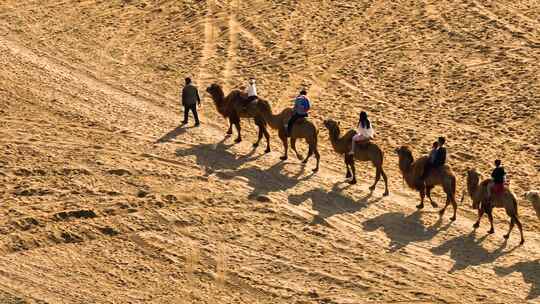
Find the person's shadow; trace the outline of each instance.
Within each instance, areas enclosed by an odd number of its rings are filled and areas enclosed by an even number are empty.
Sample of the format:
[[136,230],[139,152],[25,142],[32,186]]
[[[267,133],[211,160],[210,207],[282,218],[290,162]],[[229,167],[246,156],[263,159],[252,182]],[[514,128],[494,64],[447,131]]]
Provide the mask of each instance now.
[[426,241],[431,239],[436,236],[439,232],[446,230],[450,227],[451,222],[441,227],[442,219],[440,218],[434,225],[425,227],[421,220],[422,212],[417,211],[405,217],[405,214],[398,212],[390,212],[368,220],[363,223],[363,226],[366,231],[372,232],[381,228],[390,240],[390,252],[395,252],[409,245],[410,243]]
[[494,267],[495,273],[499,276],[505,276],[511,273],[516,272],[520,272],[523,277],[525,282],[532,284],[531,288],[527,297],[526,300],[531,300],[536,298],[540,296],[540,259],[533,261],[523,262],[519,262],[511,266],[507,267]]
[[478,239],[476,239],[474,230],[472,232],[466,235],[461,235],[449,240],[437,247],[431,249],[432,253],[439,255],[445,255],[447,252],[455,262],[453,266],[448,272],[451,273],[465,269],[470,266],[475,266],[492,263],[497,259],[502,256],[512,252],[520,246],[517,246],[507,251],[503,251],[506,246],[506,241],[498,248],[491,253],[480,244],[487,238],[488,234],[485,235]]
[[320,224],[327,225],[326,219],[338,214],[353,213],[357,212],[366,207],[368,202],[373,203],[383,198],[372,199],[370,202],[371,192],[359,200],[357,201],[342,192],[345,188],[339,188],[339,183],[334,185],[332,189],[328,191],[322,188],[315,188],[298,195],[289,195],[288,199],[289,203],[297,206],[311,198],[312,204],[312,208],[319,212],[312,221],[310,225],[316,225]]
[[179,136],[185,133],[188,129],[189,129],[194,127],[181,126],[177,126],[177,127],[165,134],[163,136],[156,140],[156,143],[164,143],[169,142],[175,139]]

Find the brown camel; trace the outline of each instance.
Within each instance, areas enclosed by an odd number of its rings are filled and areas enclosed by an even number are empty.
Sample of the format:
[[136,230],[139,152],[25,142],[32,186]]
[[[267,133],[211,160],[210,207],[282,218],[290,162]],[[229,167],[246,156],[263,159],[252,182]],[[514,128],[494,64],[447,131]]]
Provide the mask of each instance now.
[[385,185],[385,191],[383,195],[385,196],[389,195],[387,177],[383,169],[384,154],[377,144],[371,142],[358,146],[355,150],[354,156],[347,153],[351,150],[352,142],[352,137],[357,133],[353,130],[349,130],[345,135],[340,138],[340,133],[339,122],[330,119],[324,121],[324,125],[328,129],[331,143],[335,152],[344,155],[344,161],[347,169],[346,178],[353,177],[349,184],[356,184],[355,159],[362,162],[369,161],[376,167],[376,175],[374,184],[369,189],[373,192],[382,175]]
[[[299,160],[303,159],[303,163],[307,163],[310,157],[314,154],[316,158],[316,167],[312,170],[316,173],[319,169],[320,157],[317,146],[318,142],[318,131],[315,125],[307,119],[301,118],[295,122],[290,135],[291,147],[296,154]],[[284,155],[279,158],[285,161],[288,157],[288,139],[286,135],[286,125],[293,113],[292,108],[286,108],[276,115],[273,114],[270,103],[264,100],[259,99],[256,103],[258,110],[261,114],[268,125],[272,128],[278,130],[278,135],[282,142],[284,147]],[[309,147],[308,154],[304,160],[296,148],[296,141],[299,139],[305,139]]]
[[415,207],[421,210],[424,206],[424,199],[426,195],[430,200],[432,206],[436,209],[437,205],[432,199],[430,193],[433,188],[438,185],[442,186],[447,197],[445,206],[439,211],[440,216],[443,216],[447,207],[451,203],[453,207],[453,216],[449,219],[452,221],[456,221],[457,204],[455,199],[456,187],[456,179],[449,166],[445,165],[444,167],[430,171],[424,182],[422,182],[421,177],[423,172],[424,166],[428,160],[428,158],[424,156],[415,161],[411,150],[405,146],[395,149],[399,159],[399,167],[405,181],[409,187],[420,192],[421,203]]
[[205,90],[211,95],[217,110],[222,116],[229,119],[229,128],[227,132],[228,136],[232,134],[232,126],[235,125],[238,135],[235,141],[238,143],[242,141],[241,136],[240,118],[253,118],[259,129],[257,142],[252,145],[257,148],[263,136],[266,138],[267,144],[265,152],[266,153],[270,152],[269,133],[268,134],[266,123],[263,117],[259,112],[256,106],[252,103],[246,108],[242,105],[243,93],[238,90],[233,90],[226,97],[223,90],[218,84],[212,84]]
[[[494,233],[493,219],[492,212],[493,208],[505,208],[507,214],[511,219],[508,233],[503,238],[508,239],[514,226],[517,225],[520,232],[521,238],[520,244],[524,244],[522,225],[518,218],[518,208],[516,196],[506,186],[503,194],[492,194],[492,199],[490,203],[487,199],[487,187],[491,180],[487,179],[480,183],[481,175],[474,169],[467,170],[467,190],[472,200],[472,205],[473,209],[478,209],[478,218],[473,227],[478,228],[480,224],[480,221],[484,213],[487,213],[491,227],[488,233],[490,234]],[[465,191],[463,194],[462,202],[465,196]]]

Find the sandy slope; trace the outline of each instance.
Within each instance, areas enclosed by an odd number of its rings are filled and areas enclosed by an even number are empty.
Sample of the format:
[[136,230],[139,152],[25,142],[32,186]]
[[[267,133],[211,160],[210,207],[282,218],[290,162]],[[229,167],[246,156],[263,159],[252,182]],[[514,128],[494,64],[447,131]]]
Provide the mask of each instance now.
[[[461,190],[464,170],[473,165],[486,174],[494,157],[501,157],[510,171],[513,188],[519,196],[527,189],[540,187],[540,78],[540,7],[536,1],[271,1],[262,0],[240,1],[15,1],[0,2],[0,179],[4,187],[0,188],[0,303],[259,303],[507,303],[540,302],[540,225],[530,205],[520,199],[520,216],[525,225],[527,243],[519,248],[517,231],[506,245],[501,238],[507,227],[504,211],[496,211],[497,234],[486,236],[487,222],[474,234],[471,228],[475,218],[468,201],[460,207],[456,223],[439,218],[431,207],[415,213],[416,195],[403,186],[392,150],[400,144],[410,144],[418,155],[441,133],[449,138],[450,163],[459,174]],[[382,199],[382,185],[370,196],[366,184],[346,186],[341,159],[331,151],[325,129],[320,131],[322,170],[315,175],[296,161],[278,162],[281,149],[273,132],[273,152],[251,151],[252,124],[246,122],[245,142],[238,145],[223,137],[226,125],[206,97],[203,109],[204,128],[179,128],[178,87],[185,75],[193,75],[201,89],[217,80],[229,89],[240,86],[250,75],[257,75],[260,94],[272,101],[275,109],[286,107],[299,87],[307,84],[314,103],[313,119],[320,127],[324,118],[340,119],[343,126],[352,126],[361,108],[370,112],[386,156],[385,167],[390,179],[391,196]],[[361,180],[373,180],[373,169],[365,164],[358,164]],[[257,201],[258,196],[270,197],[270,202]]]

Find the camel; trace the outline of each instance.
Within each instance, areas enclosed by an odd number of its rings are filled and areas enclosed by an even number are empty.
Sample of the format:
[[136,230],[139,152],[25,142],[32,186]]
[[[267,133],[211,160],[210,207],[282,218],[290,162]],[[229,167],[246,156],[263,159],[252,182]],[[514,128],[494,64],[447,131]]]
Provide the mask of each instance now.
[[324,121],[324,125],[328,129],[332,146],[336,153],[344,155],[344,160],[346,167],[346,178],[353,178],[348,182],[351,184],[356,184],[355,159],[362,162],[369,161],[376,167],[376,174],[375,181],[372,186],[370,186],[369,190],[373,192],[382,175],[385,185],[385,191],[383,195],[385,196],[389,195],[388,184],[387,177],[383,169],[384,154],[377,144],[370,142],[363,145],[359,145],[355,150],[354,155],[348,155],[352,145],[352,137],[357,133],[353,130],[349,130],[344,136],[340,137],[340,133],[339,122],[330,119]]
[[[487,213],[491,227],[488,233],[490,234],[494,233],[492,210],[494,208],[505,208],[507,214],[511,219],[508,233],[503,238],[508,239],[514,226],[517,225],[520,232],[521,238],[520,244],[524,244],[522,225],[518,218],[518,211],[517,198],[510,189],[506,187],[503,193],[498,195],[493,195],[492,202],[487,202],[487,189],[490,179],[486,179],[480,183],[481,175],[474,169],[467,170],[467,191],[472,200],[472,205],[473,209],[478,209],[478,218],[473,226],[475,229],[479,227],[480,221],[484,213]],[[465,196],[465,191],[463,194],[462,202]]]
[[229,128],[226,135],[232,135],[232,127],[234,124],[237,130],[238,136],[235,140],[236,143],[242,142],[240,120],[242,118],[253,118],[259,130],[258,135],[258,140],[252,145],[255,149],[259,144],[263,136],[265,137],[267,144],[265,152],[266,153],[270,152],[269,134],[267,130],[266,122],[253,103],[248,106],[246,110],[242,104],[242,92],[238,90],[234,90],[229,93],[229,95],[225,96],[224,92],[220,85],[216,84],[211,84],[206,90],[211,96],[218,112],[224,117],[229,119]]
[[525,191],[524,198],[531,202],[539,220],[540,220],[540,191],[531,190],[526,192]]
[[[303,159],[303,163],[307,163],[310,157],[314,154],[316,158],[316,167],[312,170],[316,173],[319,169],[320,157],[317,146],[318,142],[318,131],[315,125],[307,119],[301,118],[295,122],[295,124],[290,135],[291,147],[300,161]],[[272,129],[278,130],[278,135],[283,144],[284,150],[284,155],[279,158],[282,160],[288,159],[288,139],[286,135],[286,126],[293,113],[292,108],[287,108],[283,110],[278,114],[273,114],[273,113],[270,103],[264,100],[259,99],[256,103],[258,109],[265,121]],[[305,139],[309,147],[308,154],[304,160],[296,148],[296,141],[299,139]]]
[[432,206],[436,209],[437,205],[431,198],[431,190],[438,185],[442,186],[447,197],[445,206],[439,211],[440,216],[443,216],[447,207],[451,203],[453,207],[453,216],[449,219],[452,221],[456,221],[457,204],[455,199],[456,187],[456,178],[449,166],[445,165],[442,169],[435,170],[431,170],[423,183],[420,178],[424,170],[424,166],[428,160],[427,156],[422,157],[415,161],[411,151],[407,146],[403,146],[395,150],[399,158],[399,167],[405,181],[410,188],[417,190],[420,193],[421,203],[415,207],[421,210],[424,206],[424,199],[426,195],[430,200]]

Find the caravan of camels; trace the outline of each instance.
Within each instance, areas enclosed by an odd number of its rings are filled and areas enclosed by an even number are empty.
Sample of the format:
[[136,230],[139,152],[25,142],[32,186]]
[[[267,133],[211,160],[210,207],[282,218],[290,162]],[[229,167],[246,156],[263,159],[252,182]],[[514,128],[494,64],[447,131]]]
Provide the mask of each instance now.
[[[232,134],[233,124],[238,134],[235,142],[242,142],[241,131],[241,118],[253,119],[258,128],[258,138],[253,147],[257,147],[264,135],[266,142],[265,154],[270,152],[270,136],[267,126],[278,131],[278,135],[283,145],[283,155],[280,160],[287,160],[289,140],[292,150],[303,163],[307,163],[311,156],[315,154],[316,162],[314,172],[319,171],[320,155],[317,148],[318,134],[317,127],[304,115],[289,128],[288,123],[295,114],[295,110],[291,108],[285,108],[275,115],[269,102],[257,97],[248,99],[250,88],[247,94],[239,90],[232,90],[227,96],[219,84],[211,84],[206,90],[210,95],[218,112],[229,121],[228,135]],[[399,160],[399,168],[406,183],[409,187],[419,193],[421,201],[416,207],[421,210],[424,206],[424,199],[426,195],[435,209],[438,205],[432,199],[430,194],[432,189],[437,186],[441,186],[446,196],[445,206],[438,212],[442,218],[449,204],[453,206],[453,213],[449,220],[455,221],[457,209],[456,197],[456,177],[449,166],[444,163],[445,153],[441,165],[432,165],[433,155],[414,158],[411,150],[406,146],[401,146],[395,150]],[[517,224],[521,239],[520,244],[524,243],[522,225],[518,217],[518,207],[516,195],[512,191],[507,183],[502,183],[500,189],[495,181],[496,177],[482,180],[480,174],[474,169],[469,169],[467,173],[467,188],[463,192],[462,202],[468,192],[472,202],[472,208],[478,210],[478,219],[474,225],[475,229],[479,227],[480,220],[485,212],[488,216],[491,227],[488,233],[494,233],[492,210],[496,208],[504,208],[510,218],[509,231],[503,238],[508,239],[513,227]],[[373,192],[382,175],[385,188],[383,196],[389,195],[387,176],[383,170],[384,153],[377,144],[365,138],[355,142],[358,131],[350,130],[341,136],[339,122],[329,119],[324,121],[324,125],[329,133],[329,139],[335,152],[343,156],[346,169],[346,178],[350,178],[349,183],[354,185],[356,181],[355,161],[371,162],[376,170],[375,182],[368,188]],[[540,204],[537,192],[532,191],[524,195],[532,203],[540,219]],[[308,145],[308,154],[304,159],[295,147],[297,139],[304,139]],[[444,138],[440,138],[439,145],[443,151]],[[494,172],[503,168],[498,166]],[[436,142],[433,151],[437,150]]]

